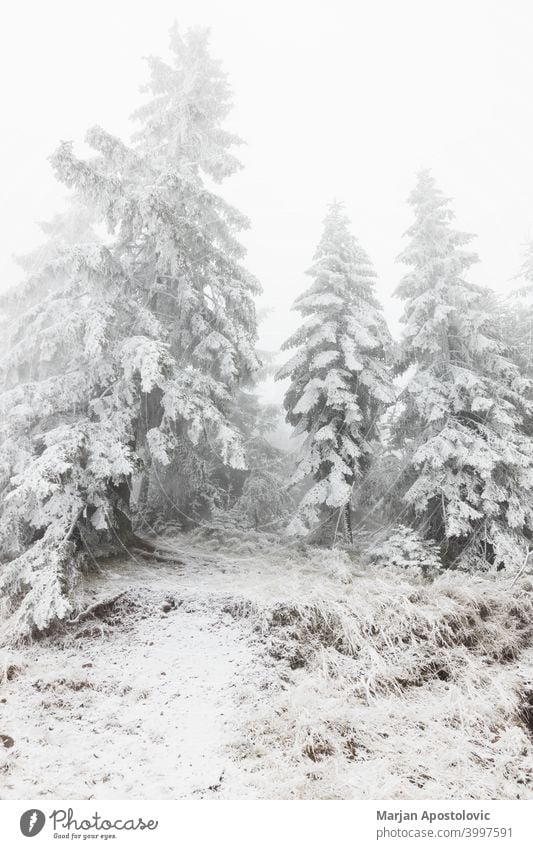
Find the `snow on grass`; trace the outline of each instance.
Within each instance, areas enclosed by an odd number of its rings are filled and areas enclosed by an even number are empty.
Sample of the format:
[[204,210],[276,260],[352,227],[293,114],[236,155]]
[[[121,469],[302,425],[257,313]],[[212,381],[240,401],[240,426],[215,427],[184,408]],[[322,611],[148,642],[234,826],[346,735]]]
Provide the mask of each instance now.
[[183,537],[161,544],[160,553],[176,564],[117,563],[85,582],[83,607],[103,599],[117,599],[54,637],[4,652],[0,708],[0,732],[14,744],[0,747],[0,795],[4,798],[533,798],[533,587],[527,578],[511,586],[509,579],[448,573],[431,584],[394,570],[360,567],[339,551],[285,549],[253,539],[209,542]]

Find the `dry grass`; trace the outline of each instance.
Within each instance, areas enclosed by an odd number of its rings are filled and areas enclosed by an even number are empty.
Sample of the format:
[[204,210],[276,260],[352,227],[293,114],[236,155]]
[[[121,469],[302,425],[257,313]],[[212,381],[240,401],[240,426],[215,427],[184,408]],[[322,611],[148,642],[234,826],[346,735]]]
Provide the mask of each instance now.
[[[476,578],[450,573],[429,584],[386,570],[372,570],[346,580],[345,558],[340,554],[339,569],[344,573],[335,594],[331,592],[335,576],[309,584],[302,598],[249,606],[241,602],[232,608],[233,616],[249,616],[263,636],[276,671],[270,682],[270,693],[234,747],[261,796],[292,798],[531,798],[533,774],[533,587],[527,579],[511,588],[509,579]],[[336,556],[311,553],[310,560],[333,561]]]

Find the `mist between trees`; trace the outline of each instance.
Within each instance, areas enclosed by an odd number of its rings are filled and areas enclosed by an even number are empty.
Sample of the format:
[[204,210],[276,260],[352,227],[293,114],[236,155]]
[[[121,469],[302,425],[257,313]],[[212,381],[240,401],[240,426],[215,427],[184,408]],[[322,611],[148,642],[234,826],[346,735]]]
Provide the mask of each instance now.
[[93,154],[81,159],[70,142],[61,142],[50,161],[58,180],[71,191],[68,209],[43,226],[44,244],[21,261],[26,279],[3,296],[0,305],[2,330],[0,416],[0,589],[6,634],[24,639],[76,615],[75,589],[81,575],[118,555],[156,556],[158,534],[198,528],[206,535],[221,529],[246,528],[288,545],[343,546],[361,561],[417,569],[429,580],[444,569],[519,572],[526,566],[533,533],[533,248],[524,260],[523,287],[506,299],[468,281],[469,267],[478,260],[470,246],[472,237],[453,228],[453,210],[427,170],[419,174],[409,199],[413,216],[399,260],[409,268],[394,293],[403,302],[403,331],[399,342],[393,341],[374,290],[374,267],[337,200],[327,208],[319,246],[310,245],[309,286],[294,303],[302,322],[283,348],[289,352],[276,377],[288,381],[284,402],[287,422],[294,428],[296,449],[285,453],[271,441],[282,411],[262,403],[256,388],[272,366],[273,355],[257,350],[256,298],[261,285],[247,270],[239,234],[250,222],[217,194],[216,185],[241,167],[233,152],[240,140],[223,128],[231,106],[228,82],[220,64],[210,56],[206,31],[171,32],[170,61],[149,58],[144,104],[135,112],[136,133],[126,142],[95,126],[86,135]]

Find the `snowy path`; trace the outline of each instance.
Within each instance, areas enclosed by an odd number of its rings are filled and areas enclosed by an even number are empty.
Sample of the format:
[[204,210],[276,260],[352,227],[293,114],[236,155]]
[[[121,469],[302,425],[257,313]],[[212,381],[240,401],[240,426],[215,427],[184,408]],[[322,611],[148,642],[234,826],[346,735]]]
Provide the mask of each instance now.
[[[4,685],[0,707],[1,732],[14,738],[12,769],[0,778],[0,795],[4,798],[35,798],[46,796],[61,798],[193,798],[213,794],[224,779],[228,756],[224,750],[235,711],[236,685],[254,661],[254,648],[245,624],[235,622],[229,615],[208,612],[186,602],[164,614],[159,608],[134,624],[126,633],[115,632],[112,640],[101,638],[80,639],[79,646],[58,650],[36,647],[21,653],[22,668]],[[168,590],[169,578],[163,580]]]

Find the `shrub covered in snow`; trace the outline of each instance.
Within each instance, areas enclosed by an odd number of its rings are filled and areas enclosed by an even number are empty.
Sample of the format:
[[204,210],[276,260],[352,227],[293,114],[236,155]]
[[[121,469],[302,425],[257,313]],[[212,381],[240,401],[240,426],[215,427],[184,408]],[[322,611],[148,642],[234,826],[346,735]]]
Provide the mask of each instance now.
[[442,568],[438,545],[430,540],[424,539],[417,531],[402,525],[393,528],[389,535],[377,545],[371,545],[366,552],[366,558],[369,562],[379,566],[387,567],[387,566],[416,571],[419,570],[424,576],[435,576]]

